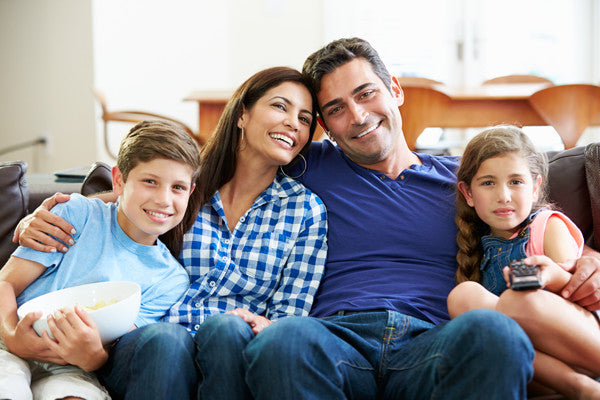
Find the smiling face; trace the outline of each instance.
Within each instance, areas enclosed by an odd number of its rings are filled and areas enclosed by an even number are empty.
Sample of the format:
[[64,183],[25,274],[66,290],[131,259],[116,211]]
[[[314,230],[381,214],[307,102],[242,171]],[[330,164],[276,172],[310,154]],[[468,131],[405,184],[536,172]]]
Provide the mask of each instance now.
[[474,208],[477,214],[490,228],[493,235],[508,239],[519,229],[520,225],[530,214],[533,204],[538,200],[542,177],[538,176],[534,179],[532,176],[526,160],[516,152],[510,152],[489,158],[482,162],[471,182],[470,186],[461,181],[458,186],[468,205]]
[[138,243],[152,246],[156,241],[157,237],[171,229],[181,222],[186,210],[190,194],[193,189],[192,180],[193,170],[188,164],[172,160],[159,158],[146,162],[141,162],[130,171],[125,182],[119,167],[113,167],[113,190],[119,197],[119,204],[117,214],[117,220],[120,226],[129,237]]
[[394,82],[390,82],[391,90],[375,73],[371,65],[364,58],[357,58],[337,68],[332,72],[323,76],[321,83],[321,88],[317,96],[321,108],[323,119],[332,137],[337,143],[345,154],[358,164],[368,166],[384,161],[397,145],[402,135],[402,121],[398,107],[403,103],[403,95],[399,86]]
[[287,164],[292,161],[308,141],[312,117],[313,104],[311,96],[307,88],[295,82],[285,82],[268,90],[249,110],[245,110],[238,122],[238,127],[244,129],[244,141],[241,146],[240,155],[246,159],[260,160],[270,167],[276,167]]

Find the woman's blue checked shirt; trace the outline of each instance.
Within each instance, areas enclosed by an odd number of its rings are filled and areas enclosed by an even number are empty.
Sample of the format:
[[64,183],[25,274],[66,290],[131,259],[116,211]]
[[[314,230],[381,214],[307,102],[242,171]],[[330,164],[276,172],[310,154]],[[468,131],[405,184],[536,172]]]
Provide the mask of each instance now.
[[251,207],[239,220],[233,232],[228,229],[219,192],[214,195],[210,203],[203,206],[193,227],[184,237],[181,261],[190,276],[191,286],[185,296],[173,306],[163,319],[181,324],[194,333],[208,316],[237,308],[244,308],[273,320],[290,315],[308,315],[323,273],[327,252],[327,228],[326,209],[320,198],[296,181],[277,174],[276,179],[255,201]]

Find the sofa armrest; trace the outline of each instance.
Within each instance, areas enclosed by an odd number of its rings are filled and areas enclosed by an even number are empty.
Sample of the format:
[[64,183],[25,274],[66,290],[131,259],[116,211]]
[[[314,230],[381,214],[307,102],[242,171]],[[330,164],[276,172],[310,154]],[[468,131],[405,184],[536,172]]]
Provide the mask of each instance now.
[[593,227],[591,215],[590,196],[586,180],[585,167],[585,159],[584,155],[585,147],[576,147],[571,149],[552,154],[548,154],[549,158],[548,187],[548,199],[554,206],[565,213],[581,230],[586,241],[590,240],[593,231]]
[[593,237],[588,244],[595,249],[600,251],[600,143],[592,143],[585,147],[585,165],[586,177],[589,194],[593,226]]
[[12,162],[0,162],[0,188],[2,188],[2,207],[0,207],[0,267],[4,265],[17,246],[16,244],[12,243],[12,237],[15,226],[22,217],[26,215],[29,202],[29,194],[25,178],[25,174],[27,170],[27,163],[20,161]]
[[33,212],[42,202],[42,201],[58,192],[66,194],[76,193],[80,193],[87,196],[100,192],[112,190],[112,182],[111,167],[102,162],[96,162],[90,168],[82,183],[81,178],[70,179],[58,178],[52,175],[44,174],[31,174],[26,177],[29,183],[28,187],[29,193],[29,201],[28,212]]
[[79,179],[64,179],[58,178],[51,174],[26,174],[27,164],[21,161],[0,162],[0,196],[3,205],[0,209],[0,269],[5,264],[12,253],[16,249],[17,244],[12,243],[13,232],[17,224],[24,216],[33,211],[47,198],[58,192],[69,194],[77,192],[87,195],[112,189],[111,168],[106,164],[100,162],[93,164],[83,182]]

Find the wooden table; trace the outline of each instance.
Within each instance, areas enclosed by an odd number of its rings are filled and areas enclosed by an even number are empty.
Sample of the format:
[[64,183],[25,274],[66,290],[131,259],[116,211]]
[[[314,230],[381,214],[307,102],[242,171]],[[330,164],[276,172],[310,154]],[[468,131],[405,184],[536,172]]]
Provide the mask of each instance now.
[[220,117],[225,107],[226,102],[233,93],[233,90],[225,90],[221,91],[194,91],[183,100],[186,101],[193,101],[198,103],[198,114],[199,120],[198,124],[199,130],[198,135],[201,139],[203,143],[205,143],[217,125]]
[[[551,85],[544,83],[542,84],[491,84],[466,89],[442,85],[413,86],[409,85],[403,86],[405,100],[400,109],[403,121],[403,132],[410,148],[414,149],[417,138],[426,127],[456,128],[483,127],[499,124],[512,124],[520,126],[535,126],[552,125],[536,111],[529,101],[529,97],[534,93]],[[203,138],[208,138],[215,127],[227,101],[233,91],[195,91],[184,99],[197,102],[199,107],[199,135]],[[591,125],[600,125],[600,113],[591,120]],[[561,127],[553,126],[558,131]],[[321,136],[316,133],[315,139]]]
[[[228,99],[233,94],[233,90],[224,90],[222,91],[195,91],[189,94],[184,100],[197,102],[198,106],[198,112],[199,120],[198,122],[199,130],[198,134],[202,142],[205,143],[216,127]],[[324,131],[318,123],[312,140],[320,140],[324,135]]]
[[[449,87],[444,85],[414,86],[403,86],[405,100],[400,109],[403,119],[403,131],[409,147],[414,148],[417,138],[426,127],[454,128],[483,127],[500,124],[513,124],[519,126],[553,126],[563,140],[566,148],[573,147],[583,131],[572,132],[572,127],[564,125],[564,118],[576,114],[564,108],[559,108],[553,112],[559,115],[541,115],[530,101],[531,94],[554,85],[544,83],[540,84],[490,84],[466,89]],[[595,126],[600,125],[600,112],[594,112],[588,123]],[[581,103],[587,103],[592,101],[582,99]],[[595,103],[599,100],[596,95]]]

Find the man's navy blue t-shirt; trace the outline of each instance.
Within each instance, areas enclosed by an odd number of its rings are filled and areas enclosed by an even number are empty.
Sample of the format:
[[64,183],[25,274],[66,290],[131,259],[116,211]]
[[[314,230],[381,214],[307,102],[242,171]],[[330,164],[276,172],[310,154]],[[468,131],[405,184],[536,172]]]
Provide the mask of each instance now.
[[354,311],[380,309],[390,309],[437,324],[449,319],[445,299],[455,283],[456,263],[455,187],[456,179],[455,173],[459,161],[458,157],[437,157],[426,154],[417,154],[423,164],[407,168],[394,180],[378,172],[361,167],[345,156],[339,148],[328,141],[312,143],[308,156],[308,168],[299,180],[319,195],[327,207],[329,228],[328,239],[329,251],[324,276],[310,315],[318,317],[329,316],[341,310]]

